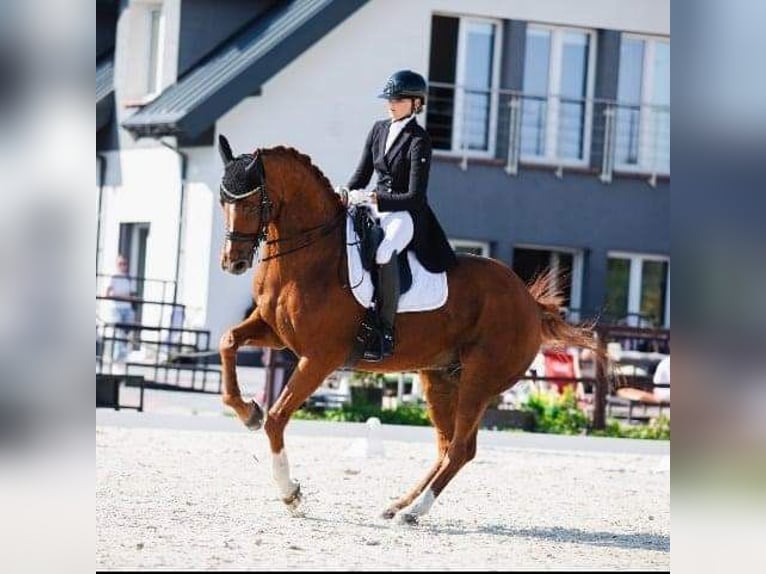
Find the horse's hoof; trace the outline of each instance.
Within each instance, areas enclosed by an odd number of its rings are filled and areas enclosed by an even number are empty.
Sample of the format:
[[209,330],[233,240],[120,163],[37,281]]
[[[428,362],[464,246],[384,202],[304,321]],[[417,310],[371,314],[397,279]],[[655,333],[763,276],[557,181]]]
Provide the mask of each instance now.
[[262,409],[255,401],[251,401],[250,405],[252,410],[248,419],[245,423],[246,427],[251,430],[256,431],[260,429],[263,425],[264,413]]
[[418,522],[418,515],[410,512],[406,512],[398,515],[398,522],[401,524],[412,525],[416,525]]
[[381,517],[388,520],[393,519],[396,515],[398,511],[398,509],[391,507],[392,508],[388,508],[382,512]]
[[299,483],[296,483],[296,488],[291,494],[286,497],[282,498],[283,503],[288,506],[291,511],[295,511],[302,502],[302,495],[300,485]]

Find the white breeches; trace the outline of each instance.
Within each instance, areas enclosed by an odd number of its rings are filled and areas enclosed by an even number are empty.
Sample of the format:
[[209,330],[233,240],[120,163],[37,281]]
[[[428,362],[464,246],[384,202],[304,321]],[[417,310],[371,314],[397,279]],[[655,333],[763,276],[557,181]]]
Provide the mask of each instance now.
[[396,212],[378,212],[375,214],[379,219],[381,227],[384,231],[384,237],[376,252],[376,264],[381,265],[389,262],[394,252],[401,253],[412,240],[414,232],[414,224],[412,218],[408,212],[404,211],[398,211]]

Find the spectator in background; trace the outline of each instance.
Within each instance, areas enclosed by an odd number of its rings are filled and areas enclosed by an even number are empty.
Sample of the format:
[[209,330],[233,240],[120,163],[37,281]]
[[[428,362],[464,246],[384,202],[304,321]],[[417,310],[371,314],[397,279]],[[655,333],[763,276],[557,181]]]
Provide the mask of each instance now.
[[[653,377],[653,381],[655,385],[660,384],[670,384],[670,355],[662,359],[658,364]],[[654,387],[654,396],[657,400],[670,401],[670,393],[669,386],[665,387]]]
[[[135,312],[133,308],[133,302],[137,301],[135,281],[129,277],[129,262],[121,253],[116,260],[117,269],[110,279],[106,291],[108,299],[107,310],[108,314],[107,321],[113,324],[129,324],[135,322]],[[111,357],[114,362],[124,362],[128,353],[127,339],[129,331],[122,328],[116,328],[113,332],[116,339]]]

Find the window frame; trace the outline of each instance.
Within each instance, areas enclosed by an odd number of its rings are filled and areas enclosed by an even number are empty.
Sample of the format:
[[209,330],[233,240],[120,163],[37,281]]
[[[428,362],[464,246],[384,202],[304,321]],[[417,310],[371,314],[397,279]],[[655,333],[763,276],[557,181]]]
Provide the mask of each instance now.
[[485,241],[457,238],[449,238],[448,240],[454,251],[459,247],[476,248],[481,249],[481,256],[486,257],[491,257],[491,251],[490,242]]
[[[468,15],[460,15],[436,11],[431,15],[458,19],[457,53],[455,67],[454,100],[452,114],[452,127],[450,149],[433,149],[434,156],[448,157],[494,158],[497,146],[497,127],[499,115],[499,89],[502,55],[503,25],[502,19]],[[469,23],[492,24],[495,29],[493,51],[492,76],[489,90],[490,96],[488,130],[488,150],[482,150],[461,149],[463,123],[462,114],[465,97],[464,91],[464,79],[466,67],[466,37]]]
[[[165,47],[166,21],[164,7],[162,3],[151,3],[146,5],[145,13],[147,50],[145,83],[145,99],[152,99],[161,93],[163,89],[164,61]],[[154,49],[153,18],[156,13],[158,16],[158,21],[156,43],[156,54]]]
[[[545,132],[545,155],[524,155],[519,147],[519,163],[530,165],[552,165],[566,167],[588,167],[590,163],[593,125],[593,102],[595,90],[598,43],[597,30],[572,26],[562,26],[528,21],[526,34],[530,29],[549,31],[551,35],[550,56],[548,64],[548,93],[545,94],[547,106]],[[589,37],[588,69],[587,70],[585,104],[585,116],[583,128],[583,159],[562,158],[558,156],[558,130],[560,119],[560,105],[563,98],[560,92],[562,71],[563,37],[566,32],[586,33]],[[522,86],[522,96],[541,96],[544,94],[527,94]],[[526,55],[523,65],[526,69]]]
[[572,258],[571,291],[569,294],[570,305],[566,309],[569,318],[574,321],[580,321],[582,306],[582,297],[584,277],[584,271],[585,249],[573,247],[566,247],[527,243],[513,243],[512,250],[520,249],[544,251],[551,252],[552,255],[556,252],[570,254]]
[[[646,154],[652,150],[646,141],[651,139],[650,127],[654,116],[654,109],[658,104],[651,102],[651,95],[653,91],[655,82],[655,71],[654,62],[657,43],[664,43],[670,45],[670,37],[626,32],[622,32],[620,40],[621,44],[624,39],[639,40],[644,42],[644,58],[641,69],[641,93],[639,105],[639,124],[638,159],[636,164],[621,163],[616,156],[613,170],[615,173],[630,174],[644,174],[653,173],[664,176],[670,176],[670,166],[664,167],[647,163]],[[618,98],[617,105],[623,105]]]
[[634,323],[633,319],[641,314],[641,287],[644,261],[667,262],[666,290],[662,321],[658,328],[670,328],[670,285],[671,267],[670,256],[637,252],[615,251],[609,250],[607,254],[607,259],[625,259],[630,261],[629,272],[627,306],[626,312],[629,324]]

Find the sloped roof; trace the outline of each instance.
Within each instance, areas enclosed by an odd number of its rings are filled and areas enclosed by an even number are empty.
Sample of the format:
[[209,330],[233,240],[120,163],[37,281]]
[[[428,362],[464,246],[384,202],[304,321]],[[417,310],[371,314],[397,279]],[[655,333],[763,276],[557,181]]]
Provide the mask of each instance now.
[[114,58],[112,53],[97,62],[96,69],[96,106],[97,132],[110,121],[112,113],[114,86],[113,82],[114,72]]
[[136,137],[154,137],[183,134],[195,138],[244,98],[254,94],[268,80],[365,3],[368,0],[287,0],[278,4],[255,19],[226,41],[151,102],[121,124]]

